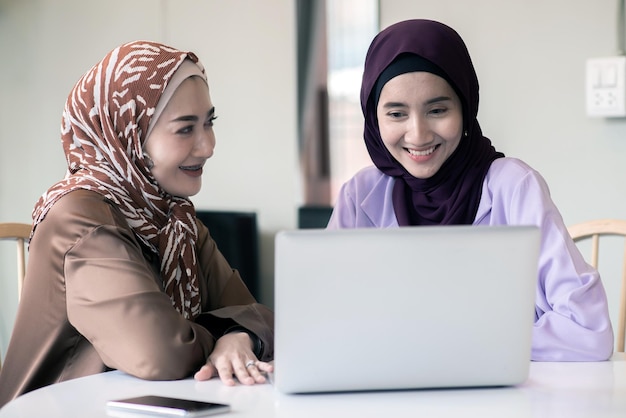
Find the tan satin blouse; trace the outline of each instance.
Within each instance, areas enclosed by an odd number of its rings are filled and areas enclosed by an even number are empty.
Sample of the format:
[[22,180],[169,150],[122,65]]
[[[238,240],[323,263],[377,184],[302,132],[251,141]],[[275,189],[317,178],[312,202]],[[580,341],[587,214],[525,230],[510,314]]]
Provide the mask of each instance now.
[[157,259],[137,239],[118,208],[97,193],[85,190],[78,190],[69,193],[58,201],[38,226],[30,244],[27,272],[12,336],[0,375],[0,407],[17,396],[43,386],[112,369],[118,369],[141,378],[155,380],[174,380],[190,376],[204,364],[216,341],[231,326],[241,325],[261,338],[263,349],[259,359],[267,361],[273,359],[273,311],[255,301],[236,271],[232,269],[217,248],[206,227],[199,222],[198,254],[202,313],[194,322],[183,318],[173,307],[169,297],[163,292]]

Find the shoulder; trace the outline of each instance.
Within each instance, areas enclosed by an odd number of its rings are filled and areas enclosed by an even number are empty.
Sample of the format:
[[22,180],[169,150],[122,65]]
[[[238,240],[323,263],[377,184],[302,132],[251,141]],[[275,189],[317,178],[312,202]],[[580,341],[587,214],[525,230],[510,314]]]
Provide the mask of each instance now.
[[46,269],[56,270],[61,278],[64,274],[63,269],[68,256],[73,254],[82,258],[95,256],[100,257],[104,254],[122,254],[126,257],[146,258],[147,251],[136,238],[134,232],[119,208],[97,192],[86,190],[74,190],[59,198],[50,209],[44,218],[36,227],[29,245],[29,253],[41,272]]
[[354,195],[356,193],[360,194],[364,193],[368,194],[377,189],[384,189],[393,184],[394,178],[382,173],[376,166],[369,166],[359,170],[355,175],[344,184],[343,189],[351,191]]
[[481,219],[490,214],[491,222],[507,224],[522,223],[541,224],[541,219],[548,211],[557,212],[550,196],[550,191],[547,184],[539,172],[526,163],[517,158],[499,158],[493,162],[483,184],[481,200],[476,219]]
[[96,224],[119,224],[121,220],[126,225],[125,218],[117,206],[112,202],[97,192],[83,189],[69,192],[58,200],[51,208],[45,219],[65,220],[70,221],[79,219],[84,222]]
[[507,157],[494,160],[486,176],[485,181],[488,188],[493,189],[512,189],[521,187],[525,188],[532,187],[536,187],[547,190],[548,188],[544,179],[540,173],[522,160],[516,158]]
[[72,191],[63,196],[56,201],[40,224],[36,226],[34,239],[43,235],[49,237],[58,237],[63,236],[77,240],[99,227],[108,226],[127,231],[131,236],[133,233],[125,217],[116,205],[97,192],[82,189]]
[[384,178],[391,179],[393,178],[382,173],[375,165],[371,165],[361,169],[354,175],[353,180],[363,182],[377,182]]
[[488,175],[494,177],[503,175],[515,177],[538,173],[533,168],[523,161],[519,159],[510,157],[506,157],[502,158],[499,158],[493,161],[489,170]]

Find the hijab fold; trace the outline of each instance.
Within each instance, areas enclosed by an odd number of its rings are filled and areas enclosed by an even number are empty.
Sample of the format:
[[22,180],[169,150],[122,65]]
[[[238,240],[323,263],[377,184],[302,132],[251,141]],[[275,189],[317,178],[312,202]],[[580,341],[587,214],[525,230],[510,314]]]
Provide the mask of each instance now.
[[[505,156],[493,147],[490,140],[483,135],[477,119],[479,96],[478,80],[468,51],[461,37],[451,28],[439,22],[422,19],[413,19],[394,24],[379,33],[371,43],[366,58],[361,91],[361,105],[365,119],[364,138],[367,149],[374,164],[384,173],[396,179],[392,196],[396,217],[400,226],[418,225],[472,224],[476,215],[482,192],[482,184],[493,160]],[[442,76],[454,89],[462,102],[464,133],[457,148],[445,162],[436,174],[427,179],[420,179],[413,176],[389,153],[380,136],[376,110],[378,95],[387,80],[388,68],[408,54],[416,55],[432,64],[432,70],[426,65],[423,70]]]
[[[61,138],[68,166],[65,178],[48,189],[35,205],[33,212],[33,231],[43,220],[55,202],[71,191],[82,189],[91,190],[100,194],[118,207],[139,240],[159,257],[164,291],[170,296],[173,305],[186,319],[198,316],[201,309],[196,253],[197,229],[194,206],[189,199],[172,196],[161,189],[152,175],[142,151],[148,131],[171,96],[161,100],[163,94],[173,78],[180,84],[186,77],[173,77],[184,62],[187,69],[192,62],[195,69],[189,71],[190,76],[200,76],[206,81],[205,72],[195,54],[150,41],[133,41],[111,51],[79,80],[68,96],[62,117]],[[178,86],[171,86],[170,92]]]

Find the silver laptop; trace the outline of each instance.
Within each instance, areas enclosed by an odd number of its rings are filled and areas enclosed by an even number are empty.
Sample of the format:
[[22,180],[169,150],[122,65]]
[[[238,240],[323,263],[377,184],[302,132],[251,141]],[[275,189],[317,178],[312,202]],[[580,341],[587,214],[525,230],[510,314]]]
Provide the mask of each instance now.
[[540,241],[540,229],[530,226],[423,226],[387,229],[299,230],[278,232],[275,242],[275,388],[284,393],[330,392],[435,388],[507,386],[522,383],[528,378]]

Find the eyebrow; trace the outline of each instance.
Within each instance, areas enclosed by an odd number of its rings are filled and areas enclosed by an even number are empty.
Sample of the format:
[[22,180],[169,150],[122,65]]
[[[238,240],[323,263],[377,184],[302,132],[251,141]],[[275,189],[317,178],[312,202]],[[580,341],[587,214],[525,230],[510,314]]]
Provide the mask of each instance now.
[[[422,104],[424,105],[428,105],[439,102],[445,101],[452,100],[452,98],[448,96],[439,96],[428,100]],[[402,102],[388,102],[383,105],[384,109],[385,108],[404,107],[408,105],[407,104]]]
[[[196,122],[200,119],[195,115],[184,115],[171,120],[171,122]],[[212,107],[207,113],[207,118],[208,118],[212,117],[215,113],[215,107]]]
[[430,104],[443,101],[447,101],[452,100],[452,98],[448,96],[440,96],[433,98],[425,102],[424,104]]

